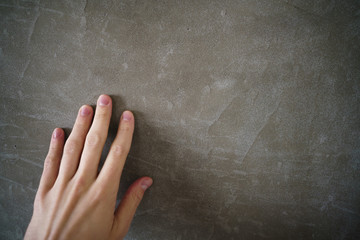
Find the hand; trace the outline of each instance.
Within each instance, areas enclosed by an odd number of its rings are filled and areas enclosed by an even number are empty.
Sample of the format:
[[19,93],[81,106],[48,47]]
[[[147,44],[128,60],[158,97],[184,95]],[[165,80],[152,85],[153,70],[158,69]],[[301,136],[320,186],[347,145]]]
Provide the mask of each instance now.
[[35,198],[33,215],[24,239],[122,239],[126,234],[130,226],[133,217],[146,189],[152,185],[152,179],[148,177],[143,177],[134,182],[127,191],[119,206],[115,211],[116,200],[120,179],[124,164],[130,148],[134,129],[134,116],[130,111],[126,111],[122,114],[117,134],[101,171],[98,174],[98,166],[103,147],[106,140],[112,109],[112,102],[110,97],[106,95],[101,95],[98,100],[94,119],[92,124],[93,109],[87,105],[80,108],[74,127],[64,147],[64,131],[58,127],[53,133],[48,154],[45,160],[44,167],[38,191]]

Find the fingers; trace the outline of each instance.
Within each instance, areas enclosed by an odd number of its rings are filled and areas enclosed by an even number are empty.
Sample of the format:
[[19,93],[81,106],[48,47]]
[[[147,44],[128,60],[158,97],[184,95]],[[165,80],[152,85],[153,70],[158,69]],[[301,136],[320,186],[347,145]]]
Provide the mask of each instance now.
[[83,152],[81,158],[78,173],[84,176],[95,179],[102,151],[104,145],[106,140],[111,116],[112,106],[111,98],[106,95],[101,95],[98,100],[94,118],[92,125],[88,133],[86,138]]
[[152,185],[153,181],[150,177],[142,177],[134,182],[128,189],[120,204],[117,209],[115,213],[114,229],[113,230],[119,239],[123,238],[127,233],[137,208],[140,203],[147,188],[148,188]]
[[91,124],[93,114],[93,110],[91,106],[85,105],[80,108],[80,109],[72,131],[69,137],[66,142],[64,149],[64,152],[59,175],[62,176],[66,180],[70,179],[75,173],[77,169],[79,163],[81,152],[82,152],[86,136]]
[[40,181],[39,190],[45,192],[51,189],[55,182],[57,178],[64,144],[64,132],[61,128],[56,128],[53,132],[50,144],[49,151],[45,160],[44,165],[42,176]]
[[[98,177],[98,182],[103,186],[107,186],[111,192],[117,192],[122,171],[129,151],[131,146],[132,139],[134,128],[134,118],[133,114],[129,111],[125,111],[122,115],[115,140],[112,144],[107,158],[103,167]],[[116,194],[114,196],[116,199]]]

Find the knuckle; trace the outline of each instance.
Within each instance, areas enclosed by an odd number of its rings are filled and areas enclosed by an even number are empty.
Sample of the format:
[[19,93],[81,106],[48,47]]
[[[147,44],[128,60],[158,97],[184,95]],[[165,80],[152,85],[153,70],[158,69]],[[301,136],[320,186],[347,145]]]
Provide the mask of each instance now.
[[95,146],[99,144],[101,140],[100,134],[98,133],[91,133],[93,134],[89,134],[86,139],[86,144],[90,146]]
[[54,144],[50,144],[49,152],[56,152],[59,148],[60,147],[59,144],[55,143]]
[[34,212],[43,211],[46,207],[49,202],[50,194],[51,196],[50,191],[46,191],[39,189],[36,194],[34,201]]
[[41,209],[44,204],[45,197],[43,193],[42,192],[38,192],[36,195],[34,202],[34,209]]
[[97,188],[91,192],[91,205],[94,205],[95,206],[102,202],[102,201],[104,197],[104,195],[103,188]]
[[34,203],[34,211],[39,211],[42,207],[43,203],[42,205],[42,200],[38,199],[35,198]]
[[123,156],[128,154],[129,148],[128,150],[125,146],[118,144],[117,144],[113,146],[113,149],[114,155],[119,156]]
[[55,146],[51,146],[49,150],[45,160],[45,164],[51,164],[52,161],[57,157],[58,157],[59,151],[59,149]]
[[72,188],[73,192],[73,193],[75,197],[79,197],[84,191],[86,186],[86,182],[84,177],[80,176],[75,179],[74,178],[73,190]]
[[52,153],[48,153],[48,154],[45,159],[44,164],[44,170],[46,170],[50,168],[51,168],[51,165],[52,167],[54,160],[55,162],[55,155]]
[[69,139],[66,143],[64,149],[64,153],[67,154],[71,154],[75,152],[76,152],[76,150],[80,148],[79,144],[78,142],[71,139]]
[[128,230],[127,229],[123,229],[120,233],[118,238],[116,239],[124,239],[127,234]]
[[77,120],[75,124],[75,126],[79,132],[81,132],[85,130],[89,125],[89,124],[86,118],[81,118]]
[[132,199],[133,200],[136,202],[140,202],[141,201],[143,196],[143,192],[139,190],[135,190],[137,191],[133,191],[130,195],[130,196]]
[[101,120],[109,118],[109,109],[105,107],[100,107],[102,108],[97,109],[96,116],[95,114],[95,119],[97,119]]
[[127,124],[123,125],[120,126],[120,131],[123,132],[129,132],[131,129],[131,127]]
[[[114,228],[113,236],[109,239],[117,239],[121,240],[125,238],[127,234],[128,230],[128,226],[124,224],[118,224],[121,222],[117,222],[117,224],[114,224],[115,230]],[[116,219],[115,217],[115,221],[117,221]]]

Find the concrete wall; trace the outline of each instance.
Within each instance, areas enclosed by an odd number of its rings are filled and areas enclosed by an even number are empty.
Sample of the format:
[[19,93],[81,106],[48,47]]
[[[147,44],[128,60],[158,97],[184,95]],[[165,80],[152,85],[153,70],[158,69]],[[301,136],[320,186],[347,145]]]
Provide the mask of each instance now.
[[70,132],[79,107],[83,104],[94,104],[101,93],[111,94],[114,102],[114,112],[106,150],[113,138],[120,113],[126,109],[132,110],[136,118],[136,127],[133,145],[123,176],[120,197],[129,184],[139,176],[148,175],[154,178],[154,185],[147,193],[137,213],[127,239],[360,239],[360,103],[360,33],[360,1],[293,0],[193,1],[116,1],[0,0],[0,132],[0,239],[21,239],[32,214],[32,206],[52,130],[59,126]]

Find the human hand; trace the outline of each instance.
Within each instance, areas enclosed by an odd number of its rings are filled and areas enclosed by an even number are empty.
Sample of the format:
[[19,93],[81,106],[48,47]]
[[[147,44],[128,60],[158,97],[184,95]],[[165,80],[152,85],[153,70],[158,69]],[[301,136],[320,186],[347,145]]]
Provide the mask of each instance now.
[[24,239],[122,239],[127,233],[136,210],[146,189],[152,185],[152,179],[148,177],[143,177],[137,180],[130,186],[115,212],[116,200],[122,170],[131,145],[134,126],[134,116],[130,111],[126,111],[122,114],[117,134],[115,139],[111,146],[109,153],[100,173],[98,173],[98,166],[103,147],[106,141],[112,108],[112,102],[110,97],[106,95],[101,95],[98,100],[94,119],[92,125],[93,109],[87,105],[80,108],[74,127],[64,146],[64,133],[62,129],[58,128],[54,130],[51,140],[48,154],[44,163],[44,167],[38,191],[35,198],[33,215]]

